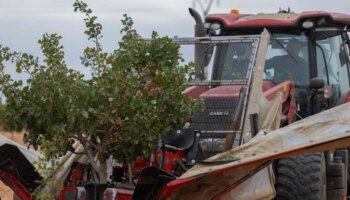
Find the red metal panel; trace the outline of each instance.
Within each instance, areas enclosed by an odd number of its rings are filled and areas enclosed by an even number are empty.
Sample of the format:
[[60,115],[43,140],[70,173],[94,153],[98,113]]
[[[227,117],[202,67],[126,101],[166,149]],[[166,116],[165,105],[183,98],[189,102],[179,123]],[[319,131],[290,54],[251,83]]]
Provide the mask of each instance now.
[[282,111],[285,116],[287,116],[288,125],[292,123],[295,117],[296,109],[296,103],[294,99],[294,95],[295,90],[294,87],[294,83],[291,81],[286,81],[281,83],[276,86],[264,91],[264,94],[267,99],[271,101],[275,96],[278,92],[282,92],[283,96],[282,97],[282,101],[283,105],[282,107],[283,111]]
[[[64,187],[61,191],[60,196],[59,194],[58,200],[76,199],[77,195],[77,188],[73,186],[74,187]],[[78,200],[85,200],[80,198],[79,198]]]
[[150,166],[151,164],[150,165],[150,160],[149,158],[145,158],[137,157],[137,158],[133,166],[132,167],[132,177],[135,178],[139,178],[141,173],[144,168]]
[[253,20],[241,21],[237,21],[234,23],[229,26],[231,27],[291,27],[296,25],[295,21],[291,20],[270,19],[251,19]]
[[190,96],[195,99],[199,98],[200,95],[205,92],[209,90],[209,87],[207,86],[193,86],[188,88],[183,92],[183,93]]
[[[177,159],[181,160],[186,158],[186,156],[184,152],[180,151],[175,151],[177,152],[164,152],[164,156],[165,156],[163,163],[162,169],[167,171],[171,173],[175,172],[174,171],[174,161]],[[159,166],[162,164],[158,162],[162,159],[163,159],[163,151],[159,150],[157,150],[156,155],[156,160]]]
[[230,86],[220,86],[212,89],[200,95],[200,98],[205,98],[203,99],[212,98],[238,98],[239,96],[240,90],[242,86],[240,85],[232,85]]
[[[276,86],[265,91],[264,92],[265,97],[270,101],[275,97],[276,93],[281,92],[282,92],[283,96],[283,102],[287,99],[290,94],[290,90],[292,86],[293,88],[295,87],[291,85],[294,83],[291,81],[286,81],[276,85]],[[293,91],[294,93],[294,90]]]
[[230,14],[216,14],[208,15],[206,19],[210,21],[220,21],[225,27],[236,28],[245,28],[252,27],[250,28],[259,27],[294,27],[299,25],[300,20],[307,19],[307,18],[324,17],[330,18],[334,24],[338,24],[349,25],[350,23],[350,15],[342,13],[336,13],[320,11],[307,11],[299,14],[295,17],[291,18],[283,18],[279,19],[276,17],[272,18],[268,16],[257,19],[256,18],[249,20],[244,20],[240,21],[239,19],[246,16],[252,16],[254,15],[242,14],[238,15]]
[[132,190],[122,189],[119,188],[117,189],[118,191],[117,195],[116,200],[132,200],[133,192]]
[[342,103],[346,103],[350,102],[350,93],[349,91],[346,97],[344,102]]
[[275,85],[273,82],[268,80],[264,80],[262,84],[262,91],[264,92],[274,87]]
[[206,17],[207,20],[218,21],[220,21],[225,26],[230,26],[234,23],[239,19],[246,16],[249,16],[249,14],[241,14],[237,15],[231,14],[211,14]]
[[34,200],[34,198],[29,191],[27,191],[23,185],[11,174],[4,171],[3,171],[1,172],[0,173],[0,180],[4,182],[6,185],[10,187],[17,196],[24,200]]
[[313,17],[320,17],[324,16],[329,17],[333,20],[334,23],[345,24],[350,24],[350,16],[349,14],[339,13],[330,12],[318,11],[306,11],[301,13],[299,19]]
[[118,188],[107,188],[104,193],[104,200],[132,200],[133,192],[134,191],[126,189]]

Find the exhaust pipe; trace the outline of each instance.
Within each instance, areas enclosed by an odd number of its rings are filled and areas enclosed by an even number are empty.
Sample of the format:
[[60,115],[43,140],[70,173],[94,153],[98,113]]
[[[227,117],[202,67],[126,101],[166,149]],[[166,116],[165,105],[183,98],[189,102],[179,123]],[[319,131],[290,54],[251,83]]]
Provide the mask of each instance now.
[[[204,58],[205,54],[204,49],[205,51],[205,45],[201,44],[195,44],[195,48],[194,53],[195,53],[195,57],[194,59],[196,64],[195,73],[195,78],[197,79],[204,80],[204,71],[205,63]],[[203,21],[200,15],[195,9],[189,8],[189,11],[191,15],[194,19],[196,23],[194,29],[195,34],[194,32],[195,37],[201,37],[206,35],[206,30],[204,26]]]
[[194,19],[196,21],[196,25],[198,25],[203,24],[203,23],[202,19],[200,15],[195,9],[191,8],[189,8],[189,11],[191,15]]

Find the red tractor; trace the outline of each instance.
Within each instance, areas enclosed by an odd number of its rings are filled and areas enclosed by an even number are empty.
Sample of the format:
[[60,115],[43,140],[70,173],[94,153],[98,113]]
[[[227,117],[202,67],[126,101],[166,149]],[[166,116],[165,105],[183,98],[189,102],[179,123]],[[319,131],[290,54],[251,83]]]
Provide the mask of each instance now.
[[[275,100],[278,93],[282,91],[280,115],[271,120],[270,129],[277,129],[323,111],[350,101],[349,68],[349,52],[350,46],[348,30],[350,15],[324,12],[304,12],[299,14],[283,11],[278,13],[250,15],[244,14],[216,14],[208,15],[203,23],[197,12],[190,10],[197,23],[195,27],[196,39],[173,39],[180,44],[195,44],[195,60],[198,67],[196,71],[197,81],[191,83],[185,93],[204,102],[205,109],[193,116],[186,128],[170,133],[162,139],[163,145],[156,156],[160,167],[171,174],[155,176],[153,169],[144,170],[134,193],[134,199],[164,198],[167,191],[173,194],[168,197],[187,199],[194,195],[200,199],[226,198],[231,199],[260,199],[265,198],[288,199],[340,199],[348,195],[348,169],[349,149],[338,149],[277,159],[270,165],[274,175],[271,185],[275,188],[274,197],[267,193],[261,195],[257,194],[237,197],[228,195],[228,191],[214,186],[211,192],[208,185],[202,184],[202,188],[191,189],[186,196],[185,188],[181,193],[171,192],[171,184],[177,181],[173,175],[179,175],[198,163],[205,165],[207,157],[212,162],[207,165],[217,165],[224,164],[210,157],[222,152],[244,145],[257,135],[260,130],[264,128],[269,109],[273,105],[267,105]],[[143,181],[152,177],[163,178],[149,185]],[[182,151],[186,156],[177,156]],[[227,195],[220,196],[220,191]],[[186,172],[184,177],[191,172]]]
[[[273,99],[279,87],[288,87],[289,95],[283,103],[281,120],[280,125],[284,126],[304,118],[344,103],[350,100],[349,89],[349,41],[348,26],[350,22],[350,15],[324,12],[304,12],[299,14],[288,12],[280,12],[276,14],[259,14],[255,15],[235,14],[218,14],[208,15],[205,20],[205,26],[209,35],[216,35],[220,37],[235,36],[243,37],[259,34],[265,29],[270,33],[270,39],[264,59],[265,65],[262,76],[262,90],[268,100]],[[272,165],[275,176],[276,199],[339,199],[344,196],[348,195],[349,186],[348,169],[348,149],[338,149],[329,151],[284,158],[276,161]],[[229,111],[227,119],[240,109],[238,96],[253,96],[250,92],[237,92],[243,88],[235,85],[225,86],[220,85],[201,93],[198,97],[204,99],[206,108],[201,117],[193,116],[193,130],[209,131],[232,130],[229,126],[231,120],[225,121],[225,112]],[[211,80],[241,80],[245,77],[248,82],[250,73],[255,79],[259,60],[254,61],[250,56],[254,55],[254,43],[240,43],[224,44],[218,46],[214,55],[215,59],[211,76]],[[239,146],[249,141],[261,127],[263,118],[264,113],[244,113],[245,106],[240,116],[250,115],[243,124],[237,125],[234,130],[238,131],[234,136],[234,146]],[[206,56],[203,48],[197,48],[197,63],[208,64],[200,60]],[[197,15],[191,11],[197,22],[197,34],[202,34],[201,23]],[[210,151],[222,151],[221,144],[216,143]],[[249,72],[251,65],[255,66],[255,70]],[[248,90],[254,90],[254,85],[248,86]],[[227,105],[230,96],[232,105]],[[198,70],[201,78],[201,70]],[[232,111],[228,109],[232,106]],[[293,82],[284,82],[289,80]]]
[[[221,187],[226,182],[231,182],[223,175],[230,172],[220,171],[220,166],[239,160],[239,158],[221,159],[228,152],[248,146],[250,141],[259,135],[260,130],[274,130],[350,101],[349,60],[350,41],[347,28],[350,23],[350,15],[324,12],[304,12],[300,14],[282,11],[278,13],[250,15],[233,13],[208,15],[203,23],[198,13],[190,8],[190,13],[196,19],[195,38],[175,38],[174,43],[195,45],[196,80],[190,83],[184,93],[204,103],[204,110],[194,115],[183,129],[170,132],[162,138],[158,150],[150,160],[138,160],[133,168],[133,177],[137,182],[132,199],[208,199],[272,199],[340,199],[348,195],[348,149],[334,149],[329,151],[305,154],[278,159],[250,170],[256,173],[242,189],[243,194],[229,186]],[[217,171],[219,181],[209,178],[210,171]],[[119,186],[105,190],[112,194],[118,194]],[[259,192],[251,181],[259,181],[265,186],[259,186]],[[190,182],[199,175],[201,180]],[[294,138],[286,141],[291,143],[299,138]],[[258,175],[256,169],[263,171]],[[120,175],[118,180],[124,179]],[[124,190],[119,190],[123,194]]]
[[[174,43],[195,45],[196,79],[190,83],[184,93],[204,103],[204,110],[194,115],[182,129],[170,132],[160,140],[159,149],[148,159],[137,159],[130,175],[135,182],[135,186],[123,184],[127,177],[125,167],[116,167],[112,175],[112,183],[108,185],[91,184],[94,178],[89,167],[75,164],[67,178],[61,195],[61,199],[274,199],[339,199],[347,197],[350,192],[349,163],[349,152],[347,148],[338,148],[349,146],[348,140],[322,135],[336,128],[334,135],[342,133],[349,133],[348,123],[339,121],[348,117],[347,107],[340,106],[350,101],[349,58],[350,43],[349,36],[350,15],[317,11],[298,13],[283,11],[278,13],[253,15],[232,13],[207,15],[204,23],[195,10],[189,9],[196,22],[194,38],[175,38]],[[334,110],[321,115],[314,115],[332,108]],[[317,121],[317,127],[309,127]],[[317,147],[322,142],[323,148]],[[14,176],[20,178],[21,173]],[[340,115],[331,120],[336,114]]]

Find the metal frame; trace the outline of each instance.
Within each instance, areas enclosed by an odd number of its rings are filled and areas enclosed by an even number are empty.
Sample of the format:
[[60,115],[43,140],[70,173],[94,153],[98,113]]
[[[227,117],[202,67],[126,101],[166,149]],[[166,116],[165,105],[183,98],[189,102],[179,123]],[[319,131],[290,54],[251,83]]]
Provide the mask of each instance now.
[[[244,42],[252,42],[255,40],[260,39],[260,35],[243,35],[241,36],[214,36],[194,37],[186,37],[180,38],[174,37],[176,38],[171,38],[173,42],[174,42],[180,45],[200,44],[212,44],[225,43]],[[150,39],[145,39],[148,40]]]
[[[234,146],[238,146],[243,143],[243,139],[242,135],[247,114],[248,107],[247,109],[254,73],[254,68],[255,68],[258,51],[261,35],[246,35],[242,36],[222,36],[216,37],[214,36],[182,38],[173,38],[172,40],[176,43],[180,45],[206,44],[220,44],[239,43],[248,42],[252,43],[252,52],[248,66],[247,73],[244,79],[240,80],[211,80],[207,81],[203,80],[198,81],[194,81],[186,83],[185,86],[209,86],[232,85],[242,85],[247,88],[242,96],[244,98],[239,129],[235,131],[231,130],[227,131],[210,131],[210,133],[236,133],[234,140]],[[218,63],[214,60],[214,69]],[[219,51],[217,51],[215,58],[218,58]],[[208,133],[208,131],[201,131],[201,133]]]

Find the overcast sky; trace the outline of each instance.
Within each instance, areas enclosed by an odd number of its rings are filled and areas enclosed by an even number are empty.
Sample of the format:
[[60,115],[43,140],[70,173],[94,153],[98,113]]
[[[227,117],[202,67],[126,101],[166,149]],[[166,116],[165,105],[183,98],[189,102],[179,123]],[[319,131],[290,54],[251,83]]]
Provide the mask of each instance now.
[[[14,50],[26,52],[36,55],[40,55],[40,50],[37,41],[45,32],[50,33],[57,33],[63,37],[62,43],[65,48],[67,63],[71,66],[80,67],[80,58],[82,50],[88,43],[83,33],[84,29],[83,14],[73,12],[73,5],[74,0],[0,0],[0,44],[8,46]],[[102,41],[104,48],[109,51],[116,47],[117,42],[120,38],[119,31],[121,27],[120,19],[125,12],[134,19],[136,29],[144,37],[149,37],[153,29],[161,35],[176,36],[192,36],[194,21],[188,13],[188,7],[194,6],[192,0],[85,0],[99,18],[99,22],[103,25],[103,33],[104,37]],[[319,10],[350,13],[350,0],[223,0],[215,1],[209,13],[225,12],[229,13],[231,9],[238,9],[242,13],[277,12],[279,8],[287,9],[289,6],[294,12],[299,12],[307,10]],[[198,0],[194,7],[200,11]],[[208,0],[202,0],[204,6]]]

